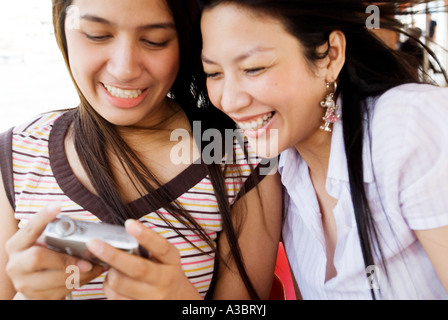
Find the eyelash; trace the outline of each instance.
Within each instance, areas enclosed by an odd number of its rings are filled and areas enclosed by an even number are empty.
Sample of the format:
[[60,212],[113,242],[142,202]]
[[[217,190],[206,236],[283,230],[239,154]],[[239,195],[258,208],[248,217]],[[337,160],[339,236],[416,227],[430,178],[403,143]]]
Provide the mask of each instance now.
[[[264,67],[259,67],[257,68],[246,69],[242,72],[244,72],[244,74],[251,76],[255,76],[267,69]],[[209,79],[215,79],[219,77],[221,73],[217,72],[215,73],[205,73],[205,77]]]
[[244,70],[244,73],[250,75],[257,75],[264,71],[267,68],[263,67],[259,67],[257,68],[253,68]]
[[90,35],[86,33],[84,33],[87,39],[97,42],[103,41],[109,38],[111,36],[96,36]]
[[[165,47],[167,45],[169,41],[159,42],[153,42],[148,40],[142,39],[142,42],[146,45],[150,47],[154,47],[159,48]],[[110,36],[95,36],[84,33],[87,38],[88,39],[95,42],[102,42],[112,37]]]
[[159,42],[154,42],[147,40],[142,40],[144,43],[151,47],[163,48],[164,47],[168,44],[169,41]]
[[205,77],[208,79],[216,79],[219,75],[219,73],[205,73]]

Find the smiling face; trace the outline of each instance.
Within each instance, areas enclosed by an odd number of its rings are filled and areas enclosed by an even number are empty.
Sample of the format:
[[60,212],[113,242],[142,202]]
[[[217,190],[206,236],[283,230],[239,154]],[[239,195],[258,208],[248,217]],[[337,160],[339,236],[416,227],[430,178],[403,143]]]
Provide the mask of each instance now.
[[160,122],[165,117],[167,101],[166,97],[176,78],[179,68],[179,45],[174,21],[167,4],[164,0],[132,0],[132,5],[129,1],[115,0],[75,0],[71,5],[76,6],[80,19],[79,28],[73,28],[73,23],[67,19],[65,29],[70,67],[74,78],[83,95],[94,109],[108,121],[116,125],[130,125],[149,126]]
[[[286,30],[279,20],[264,15],[256,14],[245,8],[232,4],[221,4],[204,12],[201,24],[203,39],[203,49],[202,60],[207,79],[208,94],[213,105],[225,112],[243,129],[252,145],[276,146],[274,154],[262,148],[257,151],[262,156],[274,156],[288,148],[306,142],[316,135],[322,136],[321,127],[324,111],[319,104],[327,93],[325,85],[328,75],[325,69],[317,65],[312,70],[304,55],[304,50],[299,41]],[[327,63],[325,59],[318,63]]]

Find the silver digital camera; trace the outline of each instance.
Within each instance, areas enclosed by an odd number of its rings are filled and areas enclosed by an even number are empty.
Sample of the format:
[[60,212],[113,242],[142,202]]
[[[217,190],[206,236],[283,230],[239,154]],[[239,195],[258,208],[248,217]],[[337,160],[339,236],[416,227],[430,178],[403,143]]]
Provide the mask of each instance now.
[[96,239],[101,240],[116,248],[120,249],[131,254],[142,256],[147,256],[147,254],[134,237],[128,234],[124,227],[120,226],[103,223],[88,222],[75,220],[65,216],[59,216],[47,225],[44,232],[45,242],[48,248],[60,252],[83,259],[87,260],[95,264],[102,265],[107,265],[92,254],[87,248],[87,242],[92,239]]

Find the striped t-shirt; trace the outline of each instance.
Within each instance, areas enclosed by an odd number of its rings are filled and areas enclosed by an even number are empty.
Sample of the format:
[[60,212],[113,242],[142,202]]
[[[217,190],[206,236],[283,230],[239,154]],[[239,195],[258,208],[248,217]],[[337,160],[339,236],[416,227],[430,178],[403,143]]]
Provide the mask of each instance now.
[[[3,179],[11,203],[15,209],[15,216],[21,228],[38,211],[49,203],[57,201],[62,203],[62,214],[75,219],[92,222],[108,222],[110,215],[101,199],[87,190],[76,177],[72,171],[64,151],[64,137],[73,118],[74,111],[67,112],[54,112],[43,115],[26,124],[16,127],[1,136],[2,156],[1,160]],[[180,251],[182,267],[186,275],[199,292],[204,298],[209,289],[214,272],[215,255],[211,247],[196,234],[189,230],[177,219],[162,208],[153,207],[143,197],[128,204],[136,216],[130,218],[138,219],[170,241]],[[212,183],[203,165],[193,164],[163,186],[178,203],[183,206],[204,230],[214,242],[222,228],[222,221]],[[229,203],[233,204],[243,189],[247,191],[250,187],[248,178],[253,170],[253,163],[258,162],[252,151],[247,162],[243,147],[238,143],[233,143],[238,168],[226,169],[225,182]],[[105,299],[101,288],[106,273],[72,293],[72,299]],[[179,231],[188,241],[181,237]]]

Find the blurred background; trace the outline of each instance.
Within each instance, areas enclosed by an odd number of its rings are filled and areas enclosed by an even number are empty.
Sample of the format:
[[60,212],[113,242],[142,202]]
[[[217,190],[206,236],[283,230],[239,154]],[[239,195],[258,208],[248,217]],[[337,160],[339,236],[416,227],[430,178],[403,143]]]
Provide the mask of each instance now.
[[[430,1],[426,3],[415,4],[421,1],[415,0],[403,6],[398,10],[411,13],[408,15],[403,15],[399,18],[405,26],[408,32],[415,35],[421,41],[433,51],[444,69],[448,70],[448,0]],[[425,54],[423,63],[424,67],[428,74],[427,76],[431,78],[438,84],[444,86],[448,85],[439,67],[433,59]],[[401,34],[396,40],[395,47],[398,50],[411,50],[408,45],[412,44],[412,38],[411,40]]]
[[55,40],[53,33],[51,6],[51,0],[0,0],[0,133],[13,126],[19,124],[42,112],[58,109],[62,109],[76,106],[80,102]]
[[[51,12],[51,0],[0,0],[0,132],[25,121],[42,112],[58,109],[62,109],[76,106],[79,102],[76,92],[69,76],[53,35],[53,30]],[[445,69],[448,69],[448,0],[440,0],[425,4],[419,4],[412,2],[399,10],[411,10],[412,14],[400,18],[407,28],[419,28],[422,32],[420,40],[426,43],[436,54]],[[380,30],[379,35],[393,47],[399,50],[401,46],[407,39],[399,35],[384,33]],[[437,66],[430,70],[431,62],[428,60],[428,74],[440,85],[447,85]],[[428,11],[432,12],[429,16]]]

